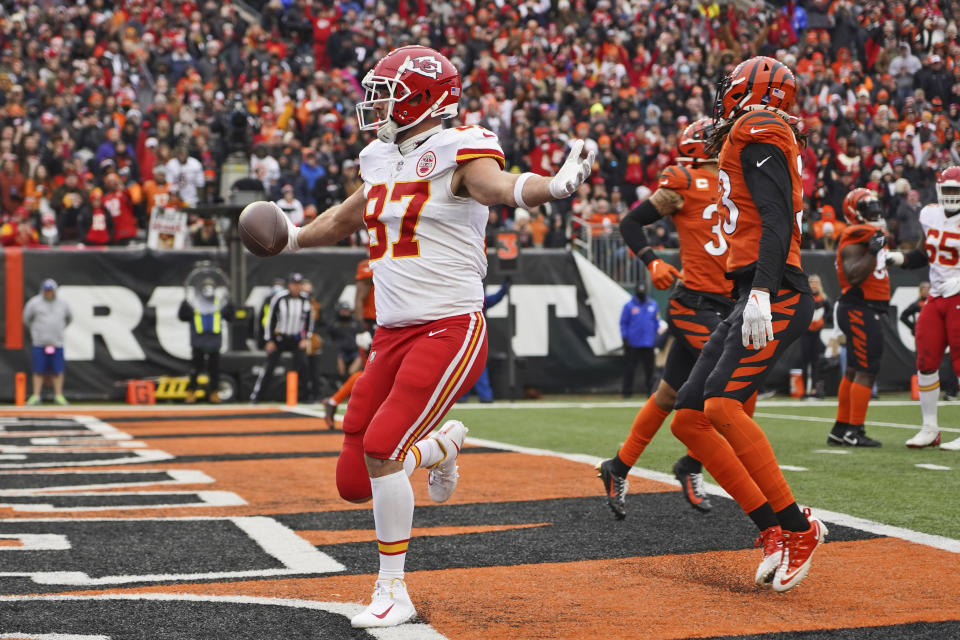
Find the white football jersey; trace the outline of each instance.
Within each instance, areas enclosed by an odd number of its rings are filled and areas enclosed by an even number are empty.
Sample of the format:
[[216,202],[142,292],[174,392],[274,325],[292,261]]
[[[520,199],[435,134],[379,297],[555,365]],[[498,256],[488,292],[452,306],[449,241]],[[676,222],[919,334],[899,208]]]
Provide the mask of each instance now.
[[937,297],[950,297],[960,292],[960,214],[948,218],[940,204],[933,204],[923,207],[918,216],[924,232],[924,241],[929,261],[929,277],[931,288],[931,295]]
[[376,293],[377,323],[386,327],[412,326],[447,317],[482,311],[484,296],[482,281],[486,274],[485,231],[489,209],[475,200],[454,195],[451,190],[452,175],[457,167],[476,158],[493,157],[503,166],[504,156],[496,135],[478,125],[444,130],[433,135],[404,157],[396,145],[374,140],[360,153],[359,160],[366,198],[365,221],[369,237],[370,262]]

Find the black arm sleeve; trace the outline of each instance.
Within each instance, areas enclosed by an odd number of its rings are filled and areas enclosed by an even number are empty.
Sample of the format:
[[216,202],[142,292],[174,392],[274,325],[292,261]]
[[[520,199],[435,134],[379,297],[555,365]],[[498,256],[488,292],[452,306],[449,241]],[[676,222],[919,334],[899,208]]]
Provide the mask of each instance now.
[[644,226],[660,219],[661,215],[654,205],[648,199],[630,211],[621,221],[619,227],[621,235],[631,250],[647,264],[656,259],[656,254],[649,248]]
[[745,183],[761,219],[762,230],[752,288],[766,289],[774,293],[779,289],[789,251],[794,221],[792,198],[792,185],[788,162],[782,150],[774,145],[765,143],[748,144],[741,153],[741,164]]
[[929,261],[929,257],[924,248],[916,248],[904,254],[904,262],[901,268],[908,269],[912,269],[921,268],[928,265]]

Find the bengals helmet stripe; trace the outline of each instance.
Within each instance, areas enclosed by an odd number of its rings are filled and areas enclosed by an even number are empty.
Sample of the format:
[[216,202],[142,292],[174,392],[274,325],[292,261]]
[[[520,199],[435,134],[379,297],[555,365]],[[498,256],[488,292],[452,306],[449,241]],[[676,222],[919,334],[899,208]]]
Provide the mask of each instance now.
[[795,76],[787,66],[769,57],[758,56],[741,63],[724,80],[719,88],[714,106],[714,119],[718,121],[733,118],[751,108],[773,109],[786,113],[792,108],[796,96],[797,86]]
[[842,210],[846,222],[851,225],[867,224],[875,226],[883,222],[882,213],[877,196],[872,190],[865,188],[856,188],[848,193],[843,200]]
[[685,128],[678,139],[677,145],[679,153],[678,160],[685,161],[704,161],[715,160],[717,156],[707,153],[707,144],[713,132],[714,126],[712,118],[701,118]]

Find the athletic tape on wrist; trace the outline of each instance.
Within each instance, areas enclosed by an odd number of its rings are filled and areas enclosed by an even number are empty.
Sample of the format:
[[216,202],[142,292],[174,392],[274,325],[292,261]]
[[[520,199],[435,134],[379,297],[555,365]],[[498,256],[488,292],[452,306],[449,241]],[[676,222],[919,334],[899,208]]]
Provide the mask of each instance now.
[[526,209],[531,208],[524,200],[522,196],[522,191],[526,181],[535,175],[531,172],[521,173],[515,183],[514,190],[514,197],[516,206]]

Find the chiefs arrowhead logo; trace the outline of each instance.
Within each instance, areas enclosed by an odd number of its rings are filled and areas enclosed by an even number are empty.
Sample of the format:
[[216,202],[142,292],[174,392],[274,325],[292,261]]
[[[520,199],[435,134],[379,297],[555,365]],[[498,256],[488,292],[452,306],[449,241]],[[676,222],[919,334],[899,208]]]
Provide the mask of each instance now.
[[420,177],[426,177],[433,171],[437,163],[436,157],[433,151],[428,151],[422,155],[418,161],[416,169],[417,175]]
[[405,63],[400,71],[410,71],[434,80],[438,79],[441,69],[441,65],[439,61],[435,56],[427,55],[409,59]]

